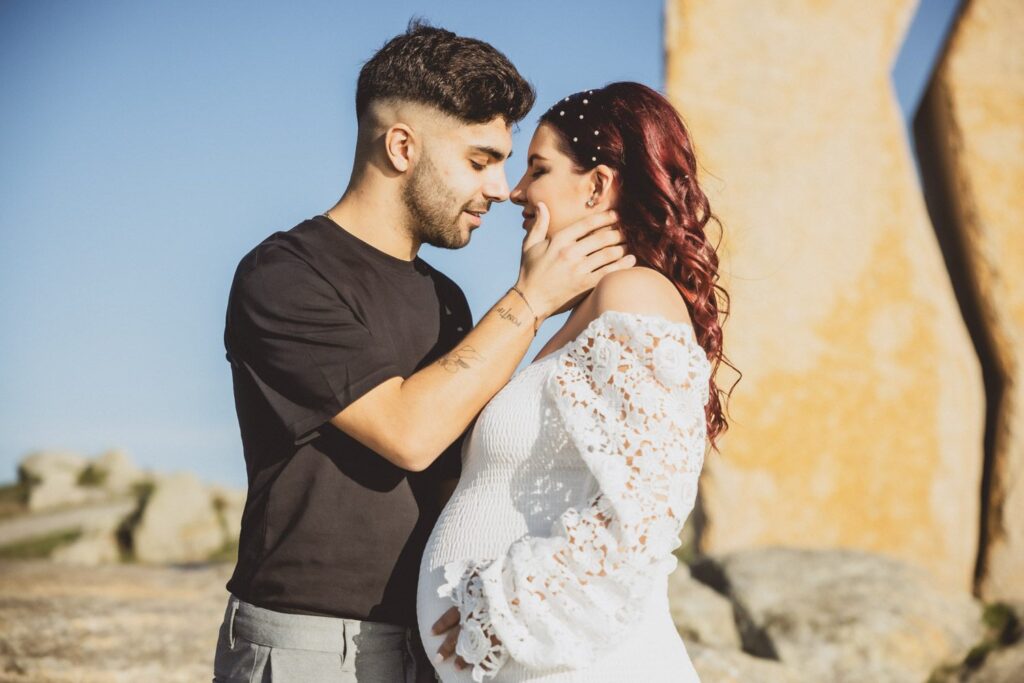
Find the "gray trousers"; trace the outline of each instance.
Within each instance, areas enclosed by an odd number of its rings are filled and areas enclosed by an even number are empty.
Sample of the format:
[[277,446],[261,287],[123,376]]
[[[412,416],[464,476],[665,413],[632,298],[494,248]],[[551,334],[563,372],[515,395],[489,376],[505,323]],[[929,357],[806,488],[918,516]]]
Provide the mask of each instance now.
[[219,634],[214,663],[213,683],[408,683],[435,683],[434,672],[418,644],[418,635],[408,628],[396,625],[329,617],[289,614],[261,608],[231,596]]

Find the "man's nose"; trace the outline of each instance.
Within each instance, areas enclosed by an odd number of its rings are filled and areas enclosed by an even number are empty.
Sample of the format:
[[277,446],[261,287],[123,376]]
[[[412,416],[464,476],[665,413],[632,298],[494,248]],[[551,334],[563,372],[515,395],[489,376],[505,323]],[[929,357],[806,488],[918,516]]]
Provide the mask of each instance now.
[[506,201],[509,197],[509,186],[503,172],[497,178],[491,181],[488,185],[483,188],[483,192],[486,198],[492,202],[501,202]]

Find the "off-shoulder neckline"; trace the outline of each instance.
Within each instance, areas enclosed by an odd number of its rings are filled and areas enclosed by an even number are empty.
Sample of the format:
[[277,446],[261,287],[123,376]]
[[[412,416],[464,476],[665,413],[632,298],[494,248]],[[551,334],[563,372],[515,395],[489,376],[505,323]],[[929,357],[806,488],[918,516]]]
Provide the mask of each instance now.
[[682,335],[690,342],[696,344],[695,332],[691,323],[683,321],[673,321],[659,314],[621,311],[609,309],[599,314],[589,322],[585,328],[574,338],[555,350],[540,358],[535,359],[527,367],[531,367],[553,358],[559,357],[607,316],[611,318],[626,318],[646,320],[668,328],[682,328],[689,331]]

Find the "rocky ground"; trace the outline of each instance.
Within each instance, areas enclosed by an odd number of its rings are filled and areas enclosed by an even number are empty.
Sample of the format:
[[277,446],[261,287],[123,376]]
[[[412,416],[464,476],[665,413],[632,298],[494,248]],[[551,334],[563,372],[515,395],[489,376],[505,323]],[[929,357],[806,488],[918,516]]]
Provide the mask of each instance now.
[[[160,474],[139,470],[124,451],[110,451],[92,459],[68,452],[35,452],[20,462],[17,483],[0,487],[0,682],[50,681],[64,683],[210,681],[216,636],[227,596],[224,586],[233,564],[245,493],[206,485],[190,474]],[[683,563],[669,580],[671,613],[703,683],[1024,683],[1024,604],[984,604],[969,594],[943,591],[924,570],[881,555],[837,549],[758,548],[711,556],[697,556],[691,536],[684,535]]]
[[[985,607],[964,596],[944,596],[931,589],[916,573],[882,558],[861,554],[774,549],[737,553],[717,559],[702,558],[691,572],[682,565],[670,582],[673,615],[703,683],[1018,683],[1024,680],[1024,648],[1020,623],[1024,610]],[[214,645],[227,594],[224,588],[231,564],[159,566],[123,564],[88,567],[38,560],[0,561],[0,683],[49,682],[58,683],[189,682],[210,680]]]
[[211,679],[213,651],[227,596],[224,586],[232,568],[227,564],[184,567],[125,565],[82,567],[41,561],[1,561],[0,566],[0,682],[107,683],[136,682],[167,683],[207,681]]

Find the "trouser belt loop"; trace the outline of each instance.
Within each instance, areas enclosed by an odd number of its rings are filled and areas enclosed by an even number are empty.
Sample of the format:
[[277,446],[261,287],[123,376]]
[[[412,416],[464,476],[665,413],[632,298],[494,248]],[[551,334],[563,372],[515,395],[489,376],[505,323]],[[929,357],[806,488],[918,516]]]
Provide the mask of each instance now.
[[236,599],[231,599],[231,606],[230,617],[228,623],[228,636],[230,649],[233,650],[235,646],[234,624],[236,615],[239,608],[239,601]]
[[342,620],[342,636],[341,640],[342,650],[341,660],[343,665],[348,663],[349,649],[349,624],[348,620]]

